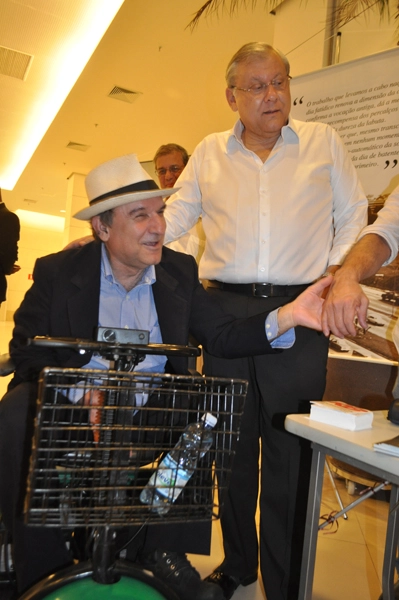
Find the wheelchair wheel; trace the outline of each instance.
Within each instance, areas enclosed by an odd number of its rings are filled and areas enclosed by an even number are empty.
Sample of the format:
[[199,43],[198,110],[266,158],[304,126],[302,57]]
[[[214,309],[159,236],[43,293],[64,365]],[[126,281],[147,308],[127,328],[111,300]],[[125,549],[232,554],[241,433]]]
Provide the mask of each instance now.
[[20,600],[75,600],[79,597],[79,600],[178,600],[176,594],[156,578],[140,569],[122,561],[117,561],[117,571],[120,577],[117,582],[109,584],[101,584],[93,580],[91,564],[86,563],[63,570],[56,576],[51,576],[40,582],[20,597]]

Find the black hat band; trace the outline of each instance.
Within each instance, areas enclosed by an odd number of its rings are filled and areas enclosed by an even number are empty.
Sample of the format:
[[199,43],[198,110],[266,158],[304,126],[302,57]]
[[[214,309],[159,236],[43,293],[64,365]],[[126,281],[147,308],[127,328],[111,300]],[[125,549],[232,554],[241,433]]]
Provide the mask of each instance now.
[[151,179],[128,185],[106,193],[94,199],[89,202],[90,206],[111,197],[115,197],[126,193],[144,191],[150,191],[160,189],[154,180]]

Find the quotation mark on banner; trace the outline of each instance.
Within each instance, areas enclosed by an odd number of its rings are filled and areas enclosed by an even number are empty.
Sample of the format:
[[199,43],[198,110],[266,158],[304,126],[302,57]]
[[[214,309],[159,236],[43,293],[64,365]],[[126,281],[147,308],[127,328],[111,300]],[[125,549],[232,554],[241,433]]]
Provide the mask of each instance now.
[[[397,161],[396,159],[392,161],[392,167],[390,168],[395,168],[397,166],[398,162],[398,159]],[[384,167],[385,169],[389,167],[390,163],[390,161],[388,160],[386,161],[385,162],[385,167]]]
[[303,104],[303,100],[304,96],[302,96],[302,97],[298,99],[299,98],[295,98],[293,102],[293,105],[296,106],[298,104]]

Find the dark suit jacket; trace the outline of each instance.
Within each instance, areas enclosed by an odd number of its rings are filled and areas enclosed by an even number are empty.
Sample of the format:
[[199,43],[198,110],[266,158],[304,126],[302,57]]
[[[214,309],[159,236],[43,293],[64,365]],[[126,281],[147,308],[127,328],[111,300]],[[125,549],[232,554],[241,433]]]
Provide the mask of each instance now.
[[[37,260],[33,274],[34,282],[15,314],[15,327],[10,347],[10,353],[16,365],[16,373],[11,387],[23,381],[35,380],[44,366],[54,366],[79,368],[90,360],[87,354],[81,355],[72,350],[50,350],[24,346],[26,339],[39,335],[93,339],[93,333],[98,324],[100,277],[100,243],[93,242],[83,247],[50,255]],[[242,321],[230,315],[226,315],[217,302],[211,298],[199,283],[196,263],[192,257],[164,248],[161,262],[156,267],[156,281],[153,286],[154,299],[164,343],[187,345],[190,332],[210,354],[230,358],[273,352],[265,334],[265,313]],[[178,374],[187,372],[187,357],[172,357],[169,362],[172,371]]]
[[7,285],[6,275],[10,275],[13,271],[13,266],[17,260],[18,256],[18,245],[20,229],[19,219],[17,215],[7,209],[4,203],[0,203],[0,304],[5,300]]

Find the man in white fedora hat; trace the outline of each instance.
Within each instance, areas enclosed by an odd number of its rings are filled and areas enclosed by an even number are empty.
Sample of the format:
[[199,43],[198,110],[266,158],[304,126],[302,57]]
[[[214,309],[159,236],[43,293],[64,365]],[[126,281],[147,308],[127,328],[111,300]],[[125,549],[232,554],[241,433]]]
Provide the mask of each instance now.
[[[150,342],[187,345],[189,332],[213,355],[231,357],[281,351],[274,348],[289,347],[295,343],[294,326],[302,325],[320,329],[321,294],[332,279],[327,277],[309,288],[293,302],[272,313],[239,320],[225,313],[210,297],[200,284],[194,258],[163,247],[165,228],[165,199],[174,189],[161,190],[142,168],[135,154],[108,161],[91,171],[85,180],[89,206],[74,216],[79,219],[90,220],[97,239],[87,245],[44,257],[36,261],[33,284],[15,315],[15,327],[9,351],[17,369],[8,391],[0,403],[0,507],[6,527],[12,535],[18,591],[22,592],[44,576],[54,573],[72,561],[61,530],[25,526],[20,515],[20,500],[23,496],[29,455],[28,441],[32,433],[38,377],[43,366],[107,368],[105,364],[98,364],[96,357],[67,350],[46,350],[24,345],[27,339],[36,336],[92,338],[94,330],[99,326],[146,330],[150,331]],[[182,600],[219,600],[224,597],[218,586],[203,581],[186,558],[186,552],[208,554],[210,547],[210,523],[147,526],[142,546],[129,549],[128,557],[137,558],[141,564],[167,583]],[[140,364],[140,371],[186,373],[188,358],[151,355]]]

